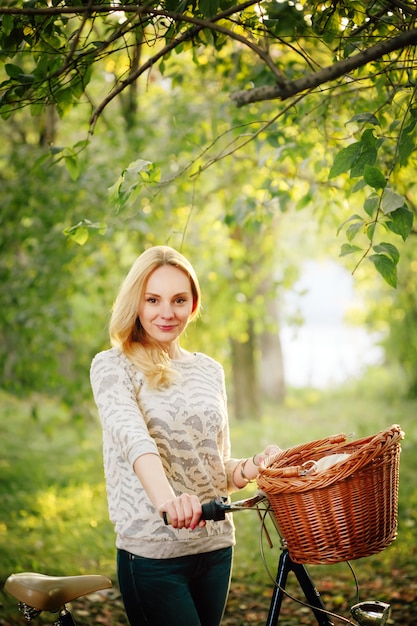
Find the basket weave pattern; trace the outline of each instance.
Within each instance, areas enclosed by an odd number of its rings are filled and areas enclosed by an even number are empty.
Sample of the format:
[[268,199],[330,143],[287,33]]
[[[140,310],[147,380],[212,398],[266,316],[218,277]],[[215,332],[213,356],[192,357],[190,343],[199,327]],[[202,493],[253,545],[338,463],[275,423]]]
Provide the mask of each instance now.
[[[371,437],[350,441],[343,434],[297,446],[279,453],[268,467],[259,469],[258,487],[267,495],[281,535],[285,539],[291,559],[296,563],[311,564],[333,563],[361,558],[380,552],[394,541],[397,531],[400,442],[405,435],[397,424]],[[341,453],[349,453],[349,458],[321,472],[303,476],[303,465],[311,461],[317,461],[323,457]]]

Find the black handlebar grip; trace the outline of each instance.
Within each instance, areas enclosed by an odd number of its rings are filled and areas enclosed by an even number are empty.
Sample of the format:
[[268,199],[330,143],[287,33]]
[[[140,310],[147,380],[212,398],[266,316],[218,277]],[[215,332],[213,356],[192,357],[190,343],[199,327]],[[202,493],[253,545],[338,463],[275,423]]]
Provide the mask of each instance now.
[[[206,520],[221,521],[225,519],[226,509],[225,502],[226,498],[215,498],[207,503],[202,505],[202,510],[201,519]],[[162,512],[162,514],[165,525],[167,525],[170,523],[166,512]]]
[[221,498],[216,498],[207,503],[202,505],[202,512],[201,519],[206,520],[220,521],[225,519],[225,515],[226,513],[224,504],[224,500]]

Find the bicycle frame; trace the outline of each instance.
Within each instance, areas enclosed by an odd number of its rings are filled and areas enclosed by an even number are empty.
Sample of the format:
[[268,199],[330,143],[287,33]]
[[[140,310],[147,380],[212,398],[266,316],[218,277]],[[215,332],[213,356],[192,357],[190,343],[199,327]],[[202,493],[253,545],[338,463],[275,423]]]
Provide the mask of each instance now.
[[76,624],[70,611],[64,607],[64,608],[60,613],[57,620],[55,621],[53,626],[76,626]]

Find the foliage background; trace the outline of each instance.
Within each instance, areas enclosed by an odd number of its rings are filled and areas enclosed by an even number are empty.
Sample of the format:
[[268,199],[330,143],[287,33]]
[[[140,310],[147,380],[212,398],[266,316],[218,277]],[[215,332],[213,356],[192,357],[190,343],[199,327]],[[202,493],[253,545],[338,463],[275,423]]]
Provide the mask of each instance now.
[[[158,242],[176,246],[191,258],[202,281],[205,314],[185,337],[186,346],[205,351],[223,362],[227,371],[234,446],[242,456],[274,438],[285,446],[340,430],[366,434],[398,420],[406,432],[402,465],[399,539],[388,551],[359,566],[368,593],[394,599],[397,623],[415,624],[415,543],[416,500],[413,460],[415,399],[417,390],[416,271],[414,215],[416,202],[415,7],[409,2],[265,2],[268,19],[261,21],[253,8],[221,22],[259,46],[257,52],[205,27],[157,60],[161,48],[191,27],[185,19],[208,19],[231,6],[227,3],[182,3],[184,12],[174,24],[153,13],[127,31],[114,17],[99,21],[100,10],[86,22],[81,14],[66,21],[59,13],[64,3],[52,7],[56,14],[21,14],[23,2],[13,0],[0,3],[0,182],[1,380],[0,439],[0,579],[13,570],[34,569],[56,573],[102,571],[114,576],[112,530],[108,524],[101,468],[100,433],[87,377],[92,356],[107,345],[107,319],[120,281],[139,251]],[[385,356],[384,366],[343,390],[322,397],[316,391],[287,389],[278,334],[283,324],[302,320],[288,319],[283,296],[294,288],[304,259],[330,257],[354,272],[356,287],[368,306],[355,322],[380,333]],[[265,589],[270,584],[259,561],[252,561],[258,549],[257,521],[236,517],[239,539],[228,623],[263,622]],[[260,87],[285,89],[297,81],[342,67],[357,51],[407,36],[407,44],[364,65],[286,98],[252,102],[239,108],[229,96],[239,88],[247,94]],[[334,605],[344,610],[352,582],[340,571],[318,575]],[[98,609],[97,621],[112,623],[112,614],[124,622],[114,595]],[[90,121],[99,104],[125,81],[126,89]],[[12,624],[10,599],[2,594],[3,624]],[[124,44],[100,48],[99,42],[110,41],[116,32]],[[79,610],[79,619],[87,621],[91,603]],[[51,9],[42,0],[28,8]],[[301,611],[295,618],[300,623],[309,618]],[[170,2],[159,5],[170,12]],[[265,372],[273,377],[267,386]]]

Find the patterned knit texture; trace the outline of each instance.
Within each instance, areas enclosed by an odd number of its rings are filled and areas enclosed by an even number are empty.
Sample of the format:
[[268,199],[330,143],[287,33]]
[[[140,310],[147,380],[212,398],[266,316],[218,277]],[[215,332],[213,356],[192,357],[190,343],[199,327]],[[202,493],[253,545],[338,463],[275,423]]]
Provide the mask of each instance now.
[[230,445],[224,373],[222,366],[204,353],[195,353],[185,360],[174,361],[173,366],[179,372],[178,380],[162,390],[149,389],[143,376],[120,350],[113,348],[95,355],[91,367],[91,383],[103,430],[103,456],[110,518],[115,527],[117,547],[138,555],[151,558],[168,558],[211,551],[232,545],[235,541],[233,523],[229,514],[225,521],[210,522],[203,528],[177,530],[165,525],[143,488],[132,467],[138,457],[147,453],[159,453],[169,481],[176,494],[187,493],[197,495],[202,503],[219,496],[226,496],[235,488],[231,477],[239,460],[230,458]]

